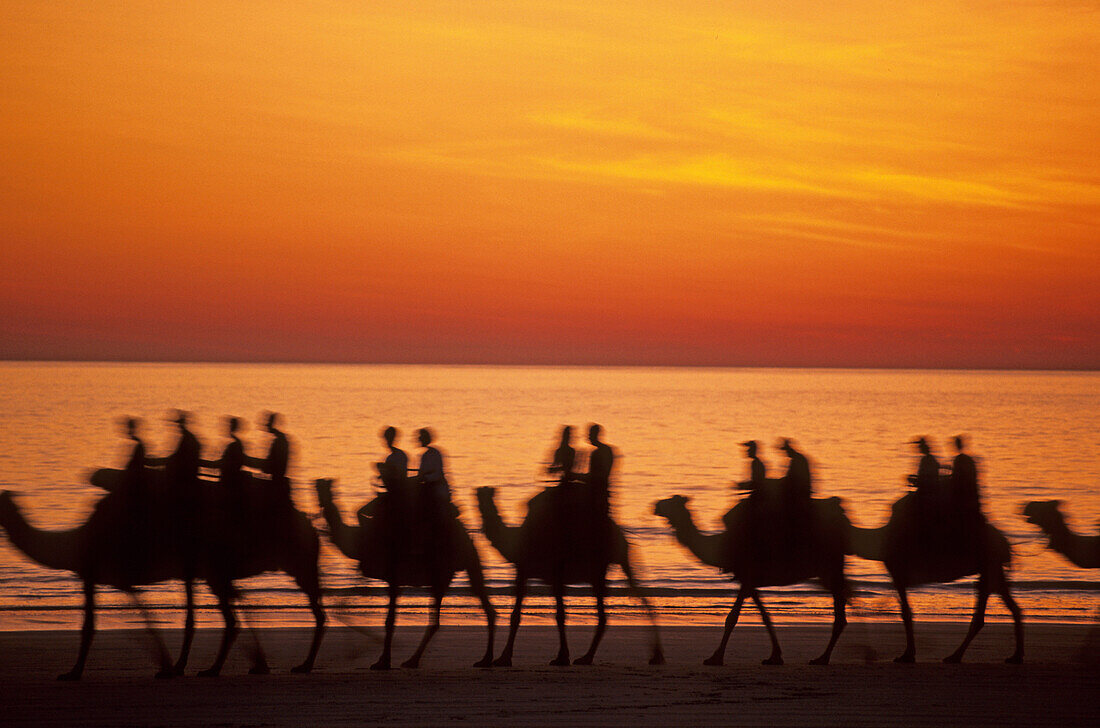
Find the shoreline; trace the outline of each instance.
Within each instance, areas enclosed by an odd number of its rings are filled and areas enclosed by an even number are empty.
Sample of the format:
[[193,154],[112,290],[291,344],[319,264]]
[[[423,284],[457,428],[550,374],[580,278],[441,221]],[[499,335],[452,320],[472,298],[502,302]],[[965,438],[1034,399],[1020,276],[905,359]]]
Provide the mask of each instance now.
[[[667,664],[648,666],[650,637],[647,628],[610,624],[593,667],[548,667],[558,647],[554,627],[521,626],[512,668],[475,669],[471,666],[485,651],[485,629],[468,626],[442,627],[417,669],[369,670],[381,649],[381,628],[358,631],[336,626],[327,631],[313,675],[292,675],[287,671],[307,653],[310,629],[243,629],[218,680],[194,677],[213,657],[220,631],[199,629],[186,677],[156,681],[152,645],[143,630],[110,630],[95,636],[83,681],[74,684],[55,681],[74,661],[80,635],[74,631],[0,632],[0,700],[7,725],[266,725],[437,724],[441,723],[570,725],[767,724],[804,725],[1016,725],[1044,723],[1091,725],[1100,709],[1100,624],[1035,624],[1026,626],[1026,662],[1019,666],[1001,662],[1012,650],[1012,629],[1006,625],[987,625],[971,646],[962,666],[939,663],[965,635],[966,623],[917,623],[917,665],[895,665],[891,660],[905,645],[901,624],[854,623],[843,633],[829,667],[808,666],[827,641],[828,627],[814,624],[781,624],[777,629],[786,665],[761,666],[770,649],[763,627],[743,624],[733,631],[724,667],[702,666],[721,636],[721,627],[665,627],[662,632]],[[423,629],[399,626],[394,643],[395,666],[414,650]],[[250,644],[262,644],[273,674],[248,676]],[[567,630],[573,657],[583,654],[593,630],[588,626]],[[171,653],[178,651],[181,630],[162,630]],[[506,619],[497,626],[495,652],[499,654],[507,634]]]

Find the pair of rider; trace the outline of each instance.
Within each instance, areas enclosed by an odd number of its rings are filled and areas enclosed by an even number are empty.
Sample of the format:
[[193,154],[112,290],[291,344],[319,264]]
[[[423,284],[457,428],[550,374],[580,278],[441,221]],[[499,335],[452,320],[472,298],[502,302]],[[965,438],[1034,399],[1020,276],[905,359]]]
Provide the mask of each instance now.
[[555,450],[552,461],[546,470],[551,474],[559,474],[559,486],[568,486],[581,482],[590,486],[598,511],[607,517],[609,510],[611,473],[614,462],[614,450],[601,440],[602,428],[597,424],[591,424],[588,431],[588,441],[594,447],[588,458],[588,472],[583,474],[575,473],[576,451],[572,444],[572,426],[563,426],[559,447]]
[[750,462],[750,480],[735,484],[738,489],[749,491],[748,504],[749,524],[733,524],[732,520],[734,511],[730,511],[724,519],[728,531],[738,527],[744,528],[753,547],[769,553],[778,552],[790,552],[800,544],[812,543],[810,536],[812,529],[812,484],[809,460],[793,446],[791,439],[785,438],[780,443],[780,448],[789,458],[787,471],[780,481],[776,499],[769,498],[765,465],[759,456],[759,444],[753,440],[742,443]]
[[920,454],[917,472],[909,477],[909,484],[914,488],[919,516],[929,532],[940,533],[943,541],[951,532],[962,538],[978,536],[984,523],[975,461],[965,450],[965,439],[961,434],[952,438],[956,451],[945,485],[941,476],[941,466],[936,458],[926,437],[920,437],[912,442]]
[[[546,472],[558,476],[558,485],[546,492],[551,498],[552,527],[558,556],[555,568],[563,570],[581,554],[608,551],[612,544],[610,525],[610,481],[615,458],[614,450],[601,440],[602,427],[593,423],[588,430],[588,440],[594,449],[589,453],[587,473],[576,473],[576,451],[572,444],[572,427],[563,426],[559,445]],[[564,578],[564,570],[559,576]]]
[[[442,453],[432,445],[433,435],[429,428],[420,428],[417,433],[419,445],[424,448],[418,467],[414,491],[410,491],[408,455],[395,445],[398,433],[395,427],[389,426],[381,434],[389,453],[383,462],[376,465],[383,488],[387,493],[386,501],[389,512],[387,540],[391,553],[390,563],[394,565],[401,551],[423,549],[433,564],[439,553],[453,516],[450,489],[445,473]],[[371,515],[360,509],[360,519]]]
[[[796,506],[801,503],[808,502],[812,499],[812,483],[809,463],[807,458],[795,448],[790,438],[781,440],[780,448],[789,458],[787,471],[781,481],[782,490],[781,492],[782,500],[786,505]],[[762,494],[767,479],[765,466],[759,455],[758,443],[753,439],[742,444],[750,461],[750,480],[736,484],[739,489],[750,491],[750,495]]]

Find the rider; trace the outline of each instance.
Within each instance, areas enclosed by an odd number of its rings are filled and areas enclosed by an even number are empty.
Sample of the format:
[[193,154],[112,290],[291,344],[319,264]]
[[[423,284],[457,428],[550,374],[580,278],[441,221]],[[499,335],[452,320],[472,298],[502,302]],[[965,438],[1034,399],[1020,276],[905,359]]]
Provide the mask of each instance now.
[[740,444],[745,448],[746,455],[750,460],[750,476],[748,480],[735,484],[736,489],[748,491],[752,494],[760,494],[766,482],[766,469],[765,465],[758,455],[758,443],[754,440],[750,440]]
[[554,451],[553,460],[546,470],[550,474],[559,474],[559,485],[565,485],[573,481],[574,475],[573,470],[576,457],[576,452],[571,443],[572,439],[572,427],[567,425],[562,427],[559,447]]
[[920,437],[912,442],[921,454],[916,474],[909,476],[908,481],[917,493],[928,499],[933,500],[939,487],[939,475],[940,469],[939,462],[931,452],[930,446],[926,437]]
[[418,439],[421,446],[425,449],[421,456],[418,471],[418,482],[420,486],[420,509],[422,513],[422,522],[426,529],[426,535],[424,539],[429,564],[434,578],[443,576],[437,572],[442,556],[441,550],[446,546],[446,535],[449,531],[452,507],[450,489],[444,470],[443,457],[440,451],[431,445],[433,438],[432,432],[426,427],[418,430]]
[[148,532],[149,501],[147,483],[145,475],[146,455],[146,448],[138,433],[139,419],[127,416],[121,422],[124,433],[134,444],[122,474],[118,498],[121,504],[127,531],[126,538],[129,572],[128,576],[132,584],[136,583],[144,567],[144,542]]
[[964,538],[968,537],[980,543],[977,539],[984,527],[984,517],[982,512],[975,460],[965,450],[964,435],[957,435],[952,439],[957,453],[953,461],[950,476],[950,492],[954,512],[960,527],[959,532]]
[[199,474],[201,458],[201,444],[188,427],[190,415],[182,410],[176,410],[171,420],[177,425],[180,435],[176,450],[166,458],[147,460],[149,464],[163,464],[172,504],[178,515],[177,530],[177,539],[183,551],[185,563],[185,578],[191,578],[197,554],[197,535],[202,503],[202,493],[200,489]]
[[387,426],[383,432],[382,436],[389,453],[383,462],[377,464],[377,469],[384,489],[393,494],[405,486],[408,476],[408,457],[406,453],[395,446],[395,441],[399,432],[392,426]]
[[606,518],[609,517],[610,495],[610,480],[615,457],[613,449],[600,439],[602,429],[599,424],[591,424],[588,433],[588,439],[594,448],[589,457],[587,481],[592,490],[596,512]]
[[808,459],[794,447],[793,441],[786,437],[781,444],[781,448],[789,458],[788,468],[783,480],[782,498],[790,529],[786,545],[791,546],[798,543],[809,544],[813,542],[811,538],[812,486],[811,470]]
[[245,507],[245,481],[246,475],[243,469],[245,464],[244,448],[238,434],[241,424],[240,418],[230,416],[225,418],[226,430],[229,440],[220,459],[216,461],[202,461],[203,467],[216,468],[219,472],[219,483],[224,489],[229,505],[229,512],[235,521],[239,521],[244,515]]
[[282,416],[274,412],[261,414],[260,423],[272,437],[267,457],[262,459],[249,457],[244,459],[249,466],[258,469],[269,476],[273,495],[269,502],[282,507],[292,506],[291,485],[287,476],[290,451],[289,440],[286,434],[278,428]]

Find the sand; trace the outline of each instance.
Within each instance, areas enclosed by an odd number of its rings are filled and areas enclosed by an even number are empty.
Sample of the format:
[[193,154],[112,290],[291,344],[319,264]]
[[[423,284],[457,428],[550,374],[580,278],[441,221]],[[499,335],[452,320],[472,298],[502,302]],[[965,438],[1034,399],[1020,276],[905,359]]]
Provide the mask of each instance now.
[[[769,653],[766,635],[759,625],[743,625],[733,635],[725,667],[702,666],[720,636],[721,627],[668,627],[664,632],[667,665],[650,667],[645,629],[611,625],[593,667],[552,668],[546,664],[556,651],[555,629],[537,625],[521,629],[514,667],[479,670],[470,666],[484,651],[484,631],[474,627],[443,627],[418,670],[369,671],[381,645],[347,628],[330,629],[312,676],[287,673],[306,653],[308,630],[257,630],[274,672],[266,676],[247,676],[249,636],[243,635],[219,679],[197,678],[193,673],[211,661],[218,637],[216,630],[199,631],[187,677],[155,681],[153,656],[144,632],[117,630],[98,634],[82,682],[60,683],[54,678],[72,665],[79,637],[76,632],[0,632],[0,725],[221,725],[225,726],[406,724],[511,725],[1100,725],[1100,625],[1028,625],[1026,664],[1014,667],[1000,662],[1012,649],[1009,625],[987,625],[960,666],[939,663],[964,634],[965,624],[918,624],[918,665],[898,665],[890,661],[904,646],[899,623],[853,623],[842,639],[830,667],[806,665],[826,642],[826,625],[780,626],[786,666],[761,666],[758,661]],[[395,655],[398,663],[412,651],[421,632],[412,627],[399,630]],[[569,630],[574,656],[583,653],[592,628],[580,626]],[[178,646],[179,632],[167,631],[170,648]],[[498,633],[498,651],[506,632]]]

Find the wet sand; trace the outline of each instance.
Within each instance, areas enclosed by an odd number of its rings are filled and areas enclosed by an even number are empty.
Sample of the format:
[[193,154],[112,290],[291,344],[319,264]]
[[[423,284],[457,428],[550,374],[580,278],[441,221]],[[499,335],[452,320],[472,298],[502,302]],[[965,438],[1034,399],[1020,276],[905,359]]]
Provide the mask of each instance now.
[[[193,673],[210,663],[219,638],[216,630],[199,631],[187,677],[157,681],[147,635],[139,631],[104,631],[97,636],[81,683],[59,683],[54,678],[72,665],[79,638],[77,632],[0,632],[0,725],[221,725],[225,726],[398,724],[619,725],[1095,725],[1100,713],[1100,625],[1028,625],[1026,664],[1017,667],[1000,662],[1013,649],[1010,625],[987,625],[960,666],[939,664],[965,633],[965,624],[918,624],[918,665],[896,665],[890,660],[904,647],[900,624],[852,623],[840,642],[831,667],[806,665],[823,647],[829,630],[824,625],[780,626],[786,666],[760,666],[770,650],[763,627],[748,624],[735,631],[724,668],[702,666],[720,636],[721,627],[665,628],[666,666],[649,666],[646,629],[611,625],[593,667],[552,668],[546,664],[556,653],[556,632],[551,626],[524,627],[520,633],[513,667],[479,670],[470,666],[484,651],[484,631],[474,627],[443,627],[418,670],[370,671],[381,645],[376,639],[338,626],[328,632],[313,675],[292,675],[287,671],[305,655],[310,632],[299,629],[258,630],[274,674],[247,676],[249,636],[243,632],[220,679],[198,678]],[[414,649],[420,630],[400,628],[395,647],[396,665]],[[580,626],[569,630],[574,657],[584,651],[592,628]],[[167,631],[170,649],[178,647],[179,632]],[[499,629],[497,652],[507,632]]]

